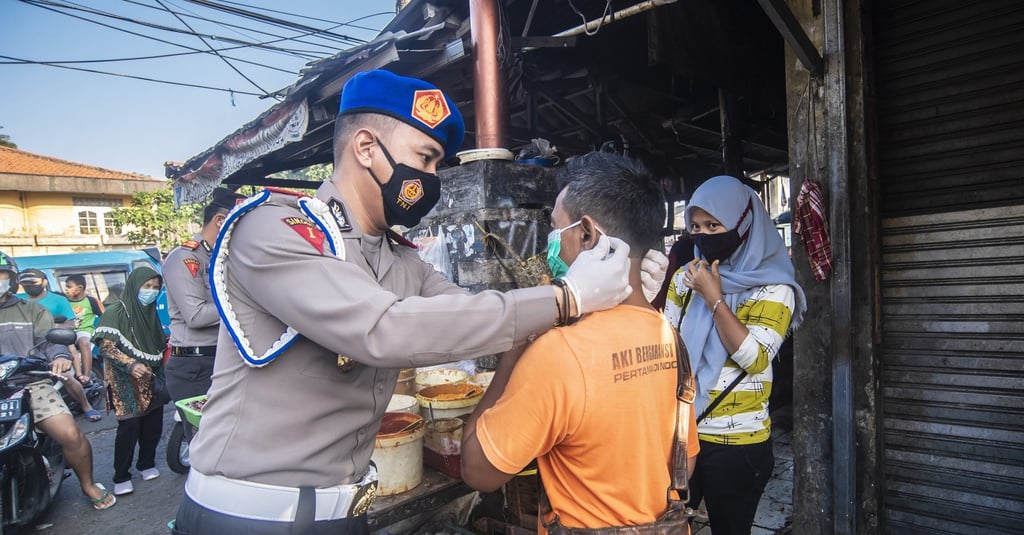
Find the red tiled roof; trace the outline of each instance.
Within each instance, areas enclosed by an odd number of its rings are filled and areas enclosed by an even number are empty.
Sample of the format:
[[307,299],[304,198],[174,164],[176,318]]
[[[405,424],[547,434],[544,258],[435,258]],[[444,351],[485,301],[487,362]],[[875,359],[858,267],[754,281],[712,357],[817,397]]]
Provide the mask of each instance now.
[[131,180],[163,180],[141,174],[122,172],[27,152],[21,150],[5,147],[0,147],[0,173],[49,176]]

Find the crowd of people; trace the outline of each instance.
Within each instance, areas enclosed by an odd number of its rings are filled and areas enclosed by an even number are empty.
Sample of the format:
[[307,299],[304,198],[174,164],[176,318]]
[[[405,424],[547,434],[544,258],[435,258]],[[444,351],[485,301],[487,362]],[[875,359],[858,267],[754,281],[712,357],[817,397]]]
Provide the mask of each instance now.
[[[552,285],[470,294],[435,271],[392,227],[415,227],[441,197],[441,181],[435,172],[460,146],[466,129],[456,104],[441,90],[425,81],[380,70],[357,73],[343,88],[334,134],[334,174],[312,196],[267,189],[247,199],[220,187],[204,211],[201,231],[166,256],[162,275],[148,268],[135,268],[118,300],[105,307],[85,295],[84,280],[66,279],[67,298],[46,291],[46,279],[31,271],[0,270],[0,314],[15,304],[65,316],[79,333],[79,343],[54,350],[54,370],[68,383],[88,381],[93,345],[102,357],[110,404],[118,422],[113,465],[113,494],[91,481],[91,451],[68,413],[36,418],[42,426],[67,428],[61,444],[71,453],[85,494],[102,510],[132,490],[132,464],[145,481],[159,476],[155,458],[165,403],[208,393],[202,427],[191,443],[191,467],[173,529],[176,534],[368,533],[367,512],[376,487],[376,469],[370,461],[376,433],[401,368],[428,366],[491,354],[503,354],[489,389],[467,422],[462,445],[462,475],[469,485],[484,492],[497,490],[536,458],[543,483],[538,531],[567,535],[627,526],[635,533],[660,533],[703,501],[715,535],[749,533],[759,500],[773,469],[769,399],[773,382],[772,361],[784,339],[799,325],[807,304],[784,245],[755,192],[733,176],[712,177],[694,191],[684,213],[686,233],[668,257],[659,253],[666,207],[659,179],[635,158],[601,151],[575,157],[561,168],[547,244]],[[165,284],[171,321],[169,340],[160,327],[153,300]],[[628,470],[618,465],[623,450],[632,452]],[[26,290],[25,300],[12,294],[15,280]],[[53,323],[37,319],[36,336]],[[83,399],[89,418],[99,414]]]

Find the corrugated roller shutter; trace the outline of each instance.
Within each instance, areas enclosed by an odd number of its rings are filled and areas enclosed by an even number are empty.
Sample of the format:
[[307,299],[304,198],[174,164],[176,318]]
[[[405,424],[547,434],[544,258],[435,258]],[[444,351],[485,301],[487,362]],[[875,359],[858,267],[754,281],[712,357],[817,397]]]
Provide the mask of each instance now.
[[876,51],[882,253],[881,279],[882,481],[882,524],[887,533],[1024,533],[1024,1],[915,1],[875,2],[874,24]]

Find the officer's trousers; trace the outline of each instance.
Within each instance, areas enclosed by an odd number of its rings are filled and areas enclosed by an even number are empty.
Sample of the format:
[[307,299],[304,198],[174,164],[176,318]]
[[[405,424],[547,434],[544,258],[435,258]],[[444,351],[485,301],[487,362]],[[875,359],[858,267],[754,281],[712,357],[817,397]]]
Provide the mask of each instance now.
[[214,356],[199,355],[195,356],[189,355],[175,355],[170,357],[165,369],[166,384],[172,399],[176,401],[206,394],[210,387],[212,382],[211,378],[214,365]]
[[368,535],[369,531],[366,514],[350,518],[308,523],[309,528],[299,528],[291,522],[280,522],[253,520],[235,517],[210,510],[194,502],[186,493],[179,508],[175,521],[175,526],[172,535]]

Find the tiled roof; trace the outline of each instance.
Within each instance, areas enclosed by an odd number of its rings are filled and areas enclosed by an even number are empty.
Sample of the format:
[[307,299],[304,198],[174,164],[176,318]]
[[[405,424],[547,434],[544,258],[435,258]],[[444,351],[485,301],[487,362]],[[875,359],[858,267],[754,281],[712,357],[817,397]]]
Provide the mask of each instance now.
[[117,171],[32,153],[6,147],[0,147],[0,173],[60,177],[98,178],[103,179],[139,180],[163,180],[141,174]]

